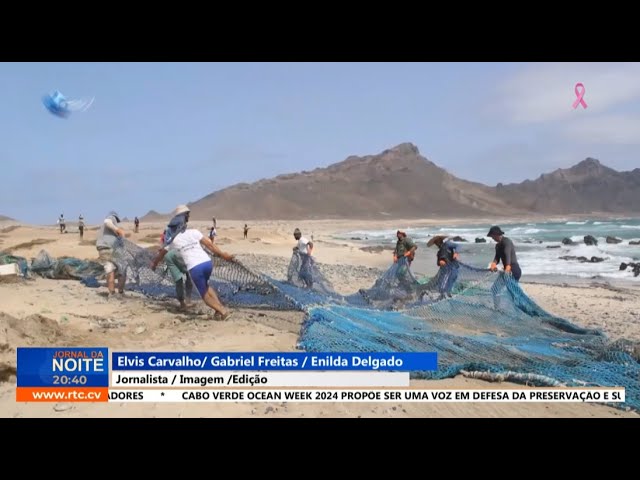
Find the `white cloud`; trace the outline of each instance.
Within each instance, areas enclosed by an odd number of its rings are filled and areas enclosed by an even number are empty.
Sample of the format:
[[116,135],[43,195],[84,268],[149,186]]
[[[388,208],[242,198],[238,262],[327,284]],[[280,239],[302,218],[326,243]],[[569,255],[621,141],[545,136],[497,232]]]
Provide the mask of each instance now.
[[[634,63],[579,63],[529,64],[497,86],[496,95],[490,108],[494,114],[499,114],[511,122],[521,124],[542,123],[558,120],[567,119],[581,115],[605,112],[613,107],[640,99],[640,63]],[[575,85],[579,82],[585,85],[584,100],[588,106],[585,110],[580,104],[575,110],[572,105],[576,99]]]
[[567,124],[563,132],[567,137],[577,142],[586,143],[627,145],[640,145],[640,117],[636,116],[621,114],[616,115],[611,114],[589,117],[584,117],[573,121]]

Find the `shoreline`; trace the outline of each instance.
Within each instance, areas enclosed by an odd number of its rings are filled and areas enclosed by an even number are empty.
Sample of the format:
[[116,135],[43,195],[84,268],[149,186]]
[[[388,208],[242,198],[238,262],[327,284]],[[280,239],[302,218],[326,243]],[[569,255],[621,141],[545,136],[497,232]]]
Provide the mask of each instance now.
[[[369,220],[319,220],[308,220],[303,223],[278,221],[269,221],[250,224],[249,245],[241,241],[243,221],[218,221],[219,245],[233,254],[239,254],[252,252],[289,258],[291,250],[286,245],[294,242],[290,232],[299,225],[307,237],[313,237],[320,248],[315,249],[318,261],[322,263],[352,265],[368,265],[383,271],[390,266],[391,249],[395,238],[383,242],[376,240],[353,240],[339,237],[355,230],[372,230],[401,225],[404,220],[390,220],[382,222]],[[0,252],[9,249],[13,255],[34,258],[41,249],[55,257],[70,256],[86,260],[96,260],[94,241],[97,227],[88,225],[85,233],[84,240],[61,250],[57,248],[58,239],[73,244],[78,238],[72,221],[68,223],[69,232],[61,235],[55,226],[35,226],[13,225],[0,227]],[[595,272],[591,277],[556,273],[528,274],[525,270],[521,282],[535,284],[588,286],[592,284],[604,284],[621,288],[638,287],[640,277],[633,277],[630,270],[628,278],[604,277]],[[141,223],[139,233],[133,233],[133,223],[123,222],[122,226],[128,233],[128,239],[144,248],[151,247],[156,243],[150,241],[155,235],[159,237],[165,226],[163,222]],[[416,273],[428,276],[435,274],[436,268],[431,259],[435,252],[426,250],[420,244],[417,260],[414,266]],[[412,228],[452,225],[458,223],[460,218],[440,220],[435,225],[433,219],[424,219],[413,222]],[[210,222],[193,220],[190,225],[207,235]],[[481,219],[467,225],[485,225],[488,221]],[[371,252],[363,249],[372,246],[380,250]],[[16,246],[25,247],[13,251]],[[546,216],[545,221],[552,220]],[[16,240],[9,240],[15,236]]]
[[[216,217],[218,224],[244,225],[244,223],[257,225],[266,223],[323,225],[332,224],[338,225],[347,224],[355,224],[362,225],[369,224],[389,226],[397,225],[402,226],[407,223],[424,226],[441,225],[448,225],[459,223],[466,225],[524,223],[533,222],[539,223],[552,222],[600,220],[608,218],[612,220],[640,220],[640,213],[629,213],[613,214],[609,212],[596,213],[592,212],[583,214],[528,214],[520,216],[511,216],[489,215],[466,217],[453,216],[447,217],[434,217],[356,218],[341,217],[331,218],[317,218],[313,217],[285,219],[239,219]],[[25,222],[18,220],[0,220],[0,226],[7,226],[16,225],[31,228],[57,228],[56,223],[44,224]],[[167,220],[145,220],[141,218],[141,225],[165,224]],[[211,223],[211,221],[193,218],[190,223]],[[67,225],[73,225],[77,223],[75,218],[67,218]],[[133,224],[133,220],[129,220],[123,224]],[[98,225],[89,223],[88,227]],[[166,214],[169,219],[171,214]]]

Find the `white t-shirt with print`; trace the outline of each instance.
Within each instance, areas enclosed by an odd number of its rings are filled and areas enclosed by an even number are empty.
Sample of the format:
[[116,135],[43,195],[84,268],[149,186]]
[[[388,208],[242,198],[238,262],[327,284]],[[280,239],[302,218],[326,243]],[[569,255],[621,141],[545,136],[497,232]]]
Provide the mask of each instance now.
[[203,238],[203,234],[199,230],[193,229],[189,229],[184,232],[177,235],[168,247],[169,250],[177,250],[180,254],[188,270],[190,270],[194,267],[203,263],[210,261],[211,259],[200,244],[200,240]]
[[307,254],[309,253],[307,244],[309,243],[309,240],[302,236],[298,241],[298,248],[299,252],[303,254]]

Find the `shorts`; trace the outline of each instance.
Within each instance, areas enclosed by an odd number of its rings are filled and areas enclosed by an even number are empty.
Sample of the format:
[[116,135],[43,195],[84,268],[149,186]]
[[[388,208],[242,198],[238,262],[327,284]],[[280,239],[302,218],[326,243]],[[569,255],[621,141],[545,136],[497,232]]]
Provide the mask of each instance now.
[[106,273],[109,274],[117,270],[117,266],[113,259],[113,249],[107,248],[98,249],[99,256],[97,261],[103,266]]
[[210,259],[210,261],[204,262],[192,268],[189,272],[193,283],[196,287],[201,297],[204,297],[207,292],[209,287],[208,283],[213,269],[213,263]]
[[175,250],[171,250],[164,256],[164,261],[168,268],[170,274],[175,284],[182,279],[184,275],[188,274],[187,268],[178,252]]

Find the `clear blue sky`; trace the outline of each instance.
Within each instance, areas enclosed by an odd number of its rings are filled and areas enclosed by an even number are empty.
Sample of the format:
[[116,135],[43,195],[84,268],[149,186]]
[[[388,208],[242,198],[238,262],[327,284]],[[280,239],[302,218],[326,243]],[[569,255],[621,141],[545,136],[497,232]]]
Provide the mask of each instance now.
[[[90,223],[100,220],[111,208],[130,218],[153,209],[168,213],[176,204],[194,201],[214,191],[239,182],[250,182],[284,173],[310,170],[343,160],[348,156],[375,154],[402,142],[414,142],[425,157],[459,177],[492,185],[533,178],[556,168],[572,166],[589,155],[620,171],[639,167],[638,147],[640,140],[640,68],[635,64],[372,63],[0,63],[0,84],[6,96],[0,111],[2,180],[0,192],[0,213],[31,223],[54,223],[60,213],[74,221],[81,212]],[[90,109],[62,120],[48,113],[40,102],[43,95],[57,88],[69,98],[96,98]],[[587,108],[571,109],[576,81],[585,83]]]

